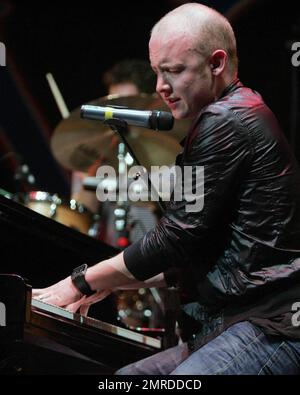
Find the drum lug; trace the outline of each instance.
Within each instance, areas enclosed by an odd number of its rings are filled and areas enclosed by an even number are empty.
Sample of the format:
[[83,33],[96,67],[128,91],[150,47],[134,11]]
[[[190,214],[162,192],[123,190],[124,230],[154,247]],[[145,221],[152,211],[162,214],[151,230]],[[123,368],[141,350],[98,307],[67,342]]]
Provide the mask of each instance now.
[[55,219],[57,212],[57,205],[54,203],[53,202],[50,206],[50,218]]

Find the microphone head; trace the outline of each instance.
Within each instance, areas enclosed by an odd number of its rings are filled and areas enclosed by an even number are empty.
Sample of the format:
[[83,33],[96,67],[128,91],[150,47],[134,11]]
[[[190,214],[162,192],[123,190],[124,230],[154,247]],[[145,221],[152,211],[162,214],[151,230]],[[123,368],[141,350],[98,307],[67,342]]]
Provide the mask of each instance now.
[[159,112],[158,118],[158,122],[157,122],[159,131],[160,130],[170,130],[173,128],[174,122],[174,118],[171,113],[167,112]]
[[155,110],[151,112],[151,116],[149,118],[149,125],[151,129],[158,130],[170,130],[172,129],[174,124],[174,120],[173,116],[170,112],[162,111],[157,111]]
[[150,124],[152,129],[159,130],[163,130],[167,131],[172,129],[174,124],[174,118],[170,112],[160,111],[152,111],[152,114],[150,118]]
[[85,109],[86,111],[85,106],[86,105],[82,105],[80,109],[80,117],[83,118],[84,118],[85,114]]

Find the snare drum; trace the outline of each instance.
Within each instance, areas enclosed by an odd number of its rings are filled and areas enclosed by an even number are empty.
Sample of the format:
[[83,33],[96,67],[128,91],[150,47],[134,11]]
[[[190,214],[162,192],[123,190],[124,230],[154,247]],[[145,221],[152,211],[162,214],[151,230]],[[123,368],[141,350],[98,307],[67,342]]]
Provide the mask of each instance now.
[[62,199],[56,194],[51,194],[47,192],[39,191],[31,191],[26,195],[25,202],[25,206],[45,216],[85,234],[88,234],[93,224],[93,215],[81,204],[74,200],[67,201]]

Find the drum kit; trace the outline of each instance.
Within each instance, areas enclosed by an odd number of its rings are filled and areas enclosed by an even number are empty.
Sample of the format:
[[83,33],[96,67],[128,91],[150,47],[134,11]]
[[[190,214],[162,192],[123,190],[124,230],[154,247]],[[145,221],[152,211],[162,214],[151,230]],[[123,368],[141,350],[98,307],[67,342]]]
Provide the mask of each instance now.
[[85,234],[89,234],[93,223],[93,217],[88,209],[86,209],[84,205],[74,200],[68,200],[60,198],[57,194],[51,194],[41,191],[31,191],[26,194],[26,196],[24,204],[34,211],[53,219],[58,222],[63,224]]
[[[96,170],[101,166],[110,166],[115,170],[118,178],[121,170],[120,159],[129,156],[117,132],[104,123],[80,118],[80,108],[77,108],[66,118],[59,123],[54,131],[51,142],[52,151],[57,161],[65,168],[72,171],[85,173],[87,182],[83,178],[83,188],[87,190],[93,190],[96,199]],[[183,139],[189,127],[189,121],[176,121],[171,132],[159,132],[135,126],[129,126],[126,138],[129,145],[142,166],[149,171],[152,166],[172,165],[181,149],[179,142]],[[91,213],[85,206],[84,202],[64,199],[56,194],[51,194],[44,191],[29,191],[22,203],[33,210],[65,225],[91,236],[101,239],[98,229],[103,229],[101,206],[98,213]],[[161,326],[162,308],[159,295],[144,290],[119,292],[117,301],[120,318],[125,324],[131,327],[150,326]],[[117,234],[117,240],[128,240],[122,244],[118,243],[120,247],[124,247],[132,241],[130,235],[133,226],[128,226],[128,214],[132,208],[144,206],[144,211],[159,211],[155,203],[151,202],[125,202],[119,200],[110,204],[114,217],[119,216],[112,221],[114,225],[113,233]],[[120,106],[132,109],[168,111],[165,104],[155,95],[140,94],[136,96],[121,96],[111,95],[92,101],[88,104],[98,106]],[[149,229],[145,226],[140,228],[144,233]],[[137,223],[143,219],[133,219],[132,223]],[[110,188],[117,188],[116,183],[110,184]],[[106,204],[101,204],[102,209]]]

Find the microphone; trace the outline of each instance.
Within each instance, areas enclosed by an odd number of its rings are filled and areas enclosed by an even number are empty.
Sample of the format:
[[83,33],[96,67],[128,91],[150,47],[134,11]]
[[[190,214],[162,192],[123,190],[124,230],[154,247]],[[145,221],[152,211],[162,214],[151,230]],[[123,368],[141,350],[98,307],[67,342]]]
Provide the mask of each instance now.
[[136,110],[124,108],[104,107],[89,105],[82,105],[81,108],[81,117],[83,118],[103,121],[115,118],[126,121],[130,125],[148,128],[148,129],[161,130],[170,130],[173,129],[174,119],[171,113],[167,112],[154,110],[155,111],[148,111]]

